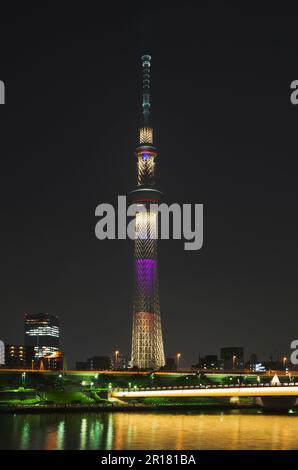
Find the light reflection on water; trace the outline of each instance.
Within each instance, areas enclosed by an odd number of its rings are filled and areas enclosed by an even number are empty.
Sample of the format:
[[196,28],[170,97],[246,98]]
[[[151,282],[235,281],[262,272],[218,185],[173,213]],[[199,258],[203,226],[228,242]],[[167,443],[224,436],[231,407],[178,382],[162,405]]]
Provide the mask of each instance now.
[[298,416],[290,415],[267,415],[234,411],[226,413],[214,412],[197,413],[193,412],[169,413],[104,413],[64,414],[0,415],[0,449],[50,449],[54,450],[73,449],[170,449],[174,450],[193,449],[298,449],[297,435],[298,431]]

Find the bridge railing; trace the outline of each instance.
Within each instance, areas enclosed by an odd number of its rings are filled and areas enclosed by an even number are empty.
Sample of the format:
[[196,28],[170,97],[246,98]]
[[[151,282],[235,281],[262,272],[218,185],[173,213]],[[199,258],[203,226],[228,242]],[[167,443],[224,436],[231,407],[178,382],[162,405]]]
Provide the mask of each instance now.
[[249,383],[243,384],[245,383],[233,384],[219,384],[197,385],[172,386],[152,387],[140,387],[136,386],[128,387],[119,387],[111,389],[114,392],[123,392],[146,391],[150,391],[173,390],[183,390],[206,389],[212,389],[235,388],[268,387],[279,387],[298,386],[298,382],[282,383],[272,383]]

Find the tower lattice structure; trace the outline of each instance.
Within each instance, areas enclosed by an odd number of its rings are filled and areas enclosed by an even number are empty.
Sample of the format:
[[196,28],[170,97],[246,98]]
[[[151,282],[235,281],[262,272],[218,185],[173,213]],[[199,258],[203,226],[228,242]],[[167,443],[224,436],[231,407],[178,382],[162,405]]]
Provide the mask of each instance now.
[[142,55],[142,124],[139,130],[139,144],[136,150],[137,166],[137,188],[131,192],[132,202],[141,205],[144,209],[136,212],[135,228],[136,232],[134,244],[134,261],[135,281],[133,311],[132,352],[131,358],[132,366],[142,369],[157,369],[165,365],[165,361],[160,312],[158,272],[157,241],[157,211],[150,209],[150,204],[159,204],[161,197],[161,192],[155,188],[155,177],[157,150],[153,144],[153,129],[150,124],[150,85],[151,55]]

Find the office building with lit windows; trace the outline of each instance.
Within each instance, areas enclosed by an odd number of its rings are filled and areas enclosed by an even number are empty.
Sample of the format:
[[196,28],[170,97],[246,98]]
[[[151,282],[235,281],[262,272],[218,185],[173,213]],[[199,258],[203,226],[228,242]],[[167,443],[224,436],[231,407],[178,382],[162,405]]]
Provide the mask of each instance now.
[[25,346],[33,346],[35,359],[53,355],[59,352],[59,343],[60,329],[58,316],[47,313],[35,313],[33,314],[25,314],[24,318],[25,328]]
[[9,344],[5,344],[5,368],[10,369],[29,369],[33,368],[34,358],[34,348],[30,346],[18,345]]

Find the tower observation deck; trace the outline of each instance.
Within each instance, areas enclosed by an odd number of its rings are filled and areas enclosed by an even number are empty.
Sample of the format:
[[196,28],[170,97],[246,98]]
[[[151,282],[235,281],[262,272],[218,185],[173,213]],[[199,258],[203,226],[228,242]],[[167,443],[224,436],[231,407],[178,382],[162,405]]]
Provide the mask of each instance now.
[[153,131],[150,120],[150,90],[151,56],[145,55],[141,56],[142,63],[142,122],[139,132],[139,142],[135,153],[137,161],[137,188],[131,192],[132,202],[140,204],[147,209],[136,213],[136,237],[134,243],[134,268],[135,280],[133,310],[132,347],[131,360],[132,366],[141,369],[158,369],[165,365],[165,361],[160,312],[157,249],[157,239],[156,235],[157,225],[157,211],[149,210],[152,203],[158,204],[161,198],[161,193],[155,186],[155,178],[157,151],[153,143]]

